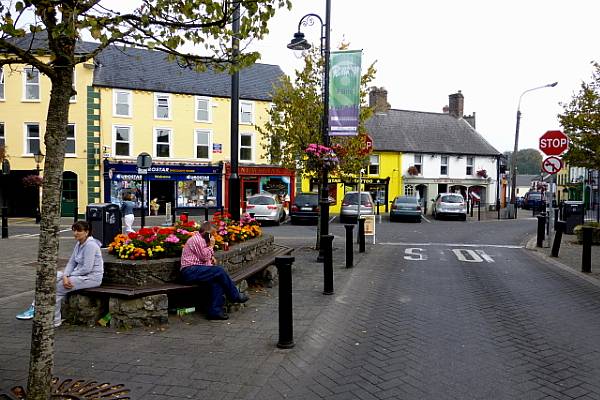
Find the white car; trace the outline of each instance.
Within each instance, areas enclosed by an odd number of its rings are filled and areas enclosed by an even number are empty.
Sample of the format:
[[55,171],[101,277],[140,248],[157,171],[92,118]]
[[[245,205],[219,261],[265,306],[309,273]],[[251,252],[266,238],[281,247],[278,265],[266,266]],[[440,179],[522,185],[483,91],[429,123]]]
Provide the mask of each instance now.
[[246,212],[254,216],[257,221],[269,221],[274,223],[276,226],[286,219],[286,213],[282,203],[281,203],[276,195],[266,192],[253,195],[247,198]]
[[462,195],[457,193],[440,193],[434,201],[432,213],[433,218],[437,219],[442,216],[455,216],[460,218],[461,220],[466,221],[467,217],[467,210],[466,203]]

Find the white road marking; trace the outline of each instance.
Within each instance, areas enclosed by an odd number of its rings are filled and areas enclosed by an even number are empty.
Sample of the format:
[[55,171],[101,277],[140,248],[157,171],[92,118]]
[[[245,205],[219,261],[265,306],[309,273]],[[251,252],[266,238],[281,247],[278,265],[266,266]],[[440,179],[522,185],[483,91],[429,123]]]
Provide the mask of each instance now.
[[493,263],[494,261],[492,257],[488,255],[482,250],[476,250],[476,251],[485,261],[489,263]]
[[488,247],[497,248],[520,249],[525,247],[521,245],[508,245],[486,244],[476,244],[454,243],[439,243],[427,242],[423,243],[401,242],[379,242],[378,245],[401,246],[419,247],[424,246],[437,246],[460,247]]
[[451,251],[455,254],[458,260],[464,262],[479,262],[477,263],[483,262],[483,260],[474,250],[468,249],[452,249]]
[[422,216],[422,219],[429,223],[431,223],[431,221],[424,216]]
[[408,248],[406,249],[405,250],[405,254],[404,258],[405,260],[409,260],[422,261],[427,260],[427,256],[426,255],[421,253],[424,249],[420,248]]

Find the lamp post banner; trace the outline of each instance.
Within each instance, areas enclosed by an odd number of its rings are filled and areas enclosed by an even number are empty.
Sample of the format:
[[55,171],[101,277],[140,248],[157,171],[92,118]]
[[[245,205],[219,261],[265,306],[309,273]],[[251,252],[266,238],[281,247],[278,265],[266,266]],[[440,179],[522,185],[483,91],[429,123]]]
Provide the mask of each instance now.
[[352,51],[335,51],[330,53],[329,86],[329,136],[353,136],[358,134],[360,102],[361,61],[362,53],[361,49]]

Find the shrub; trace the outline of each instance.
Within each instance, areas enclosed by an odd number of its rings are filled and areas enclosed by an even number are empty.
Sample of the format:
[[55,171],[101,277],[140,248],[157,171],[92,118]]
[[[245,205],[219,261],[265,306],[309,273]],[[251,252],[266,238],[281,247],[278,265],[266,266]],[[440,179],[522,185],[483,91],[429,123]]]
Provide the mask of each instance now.
[[579,243],[583,243],[583,226],[590,226],[594,228],[592,232],[592,245],[600,245],[600,224],[596,222],[587,222],[582,225],[577,225],[574,229],[574,233],[576,236]]

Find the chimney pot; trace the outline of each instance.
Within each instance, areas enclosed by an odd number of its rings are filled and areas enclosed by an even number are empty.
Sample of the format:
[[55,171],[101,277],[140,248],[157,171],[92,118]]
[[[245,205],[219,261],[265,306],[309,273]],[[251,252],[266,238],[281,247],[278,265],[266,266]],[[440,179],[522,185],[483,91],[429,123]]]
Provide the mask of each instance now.
[[462,118],[464,113],[464,97],[459,89],[459,92],[449,95],[449,114],[455,118]]
[[386,113],[390,109],[390,105],[387,101],[387,90],[383,87],[380,88],[376,87],[371,87],[369,94],[369,106],[374,109],[374,113]]

